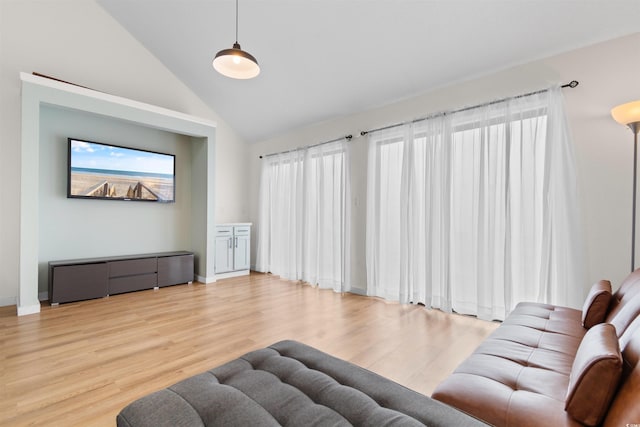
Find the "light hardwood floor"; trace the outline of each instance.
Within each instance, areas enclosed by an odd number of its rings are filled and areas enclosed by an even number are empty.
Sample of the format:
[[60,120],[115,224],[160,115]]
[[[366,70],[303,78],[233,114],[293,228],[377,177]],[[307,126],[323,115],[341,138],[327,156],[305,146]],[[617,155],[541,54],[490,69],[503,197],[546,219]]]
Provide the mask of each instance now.
[[132,400],[233,359],[249,351],[263,347],[283,339],[295,339],[369,369],[427,395],[498,325],[468,317],[448,314],[418,306],[405,306],[367,297],[322,290],[269,275],[253,273],[249,276],[222,280],[212,284],[182,285],[51,307],[44,303],[41,313],[22,317],[15,316],[15,307],[0,307],[0,425],[115,426],[115,415]]

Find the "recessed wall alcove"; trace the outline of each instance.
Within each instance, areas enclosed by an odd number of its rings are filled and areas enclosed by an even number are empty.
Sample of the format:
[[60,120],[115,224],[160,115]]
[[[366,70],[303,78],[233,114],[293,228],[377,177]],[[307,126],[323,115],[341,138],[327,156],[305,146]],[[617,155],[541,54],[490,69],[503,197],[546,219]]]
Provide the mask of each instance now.
[[[43,281],[44,264],[53,259],[82,258],[81,241],[74,235],[75,241],[66,246],[64,234],[56,234],[55,221],[48,221],[41,216],[47,214],[47,204],[55,203],[62,211],[57,218],[63,218],[65,208],[70,215],[104,215],[95,221],[123,220],[129,213],[141,220],[148,214],[160,234],[163,230],[173,237],[159,241],[157,250],[191,250],[196,256],[196,279],[204,283],[214,281],[215,184],[214,179],[216,123],[210,121],[154,106],[21,72],[22,87],[21,194],[20,251],[20,273],[17,306],[18,316],[40,311],[38,283]],[[123,135],[146,135],[146,141],[124,141],[140,148],[154,149],[152,139],[169,140],[169,151],[178,151],[176,162],[176,179],[182,179],[176,185],[176,199],[182,198],[181,202],[174,205],[135,202],[95,201],[66,199],[66,194],[60,189],[61,173],[66,173],[66,158],[61,153],[65,130],[60,131],[57,124],[61,120],[68,122],[87,120],[103,128],[100,138],[110,133],[103,130],[113,127],[114,138]],[[111,232],[104,235],[104,239],[89,238],[86,256],[128,255],[141,252],[154,252],[154,243],[118,244],[116,233]],[[70,125],[66,127],[72,132],[81,133],[92,127]],[[51,173],[57,183],[50,188],[41,188],[48,184],[47,177],[41,174]],[[61,249],[58,257],[51,248],[59,242]],[[41,254],[41,248],[47,248],[44,258]],[[190,143],[189,147],[180,147],[184,143]]]

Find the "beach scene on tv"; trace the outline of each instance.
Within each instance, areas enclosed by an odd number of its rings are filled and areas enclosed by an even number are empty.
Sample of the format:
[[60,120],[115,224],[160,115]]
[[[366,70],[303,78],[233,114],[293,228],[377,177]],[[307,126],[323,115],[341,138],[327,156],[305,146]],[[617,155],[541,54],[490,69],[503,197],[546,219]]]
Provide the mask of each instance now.
[[91,142],[70,139],[70,153],[69,157],[70,169],[69,196],[74,197],[89,197],[128,200],[138,200],[164,202],[174,202],[174,156],[170,155],[132,149]]

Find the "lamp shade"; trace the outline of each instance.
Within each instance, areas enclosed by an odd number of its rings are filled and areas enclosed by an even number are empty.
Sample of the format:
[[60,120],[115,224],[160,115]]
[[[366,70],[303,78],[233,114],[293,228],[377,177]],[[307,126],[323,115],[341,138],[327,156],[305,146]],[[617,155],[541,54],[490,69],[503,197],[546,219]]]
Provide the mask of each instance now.
[[257,76],[260,72],[260,68],[255,58],[247,52],[242,50],[239,44],[236,42],[231,49],[225,49],[218,52],[215,57],[212,63],[214,69],[223,75],[231,78],[240,79],[250,79]]
[[640,123],[640,100],[620,105],[612,109],[611,112],[612,117],[619,123],[624,125],[628,125],[636,123]]

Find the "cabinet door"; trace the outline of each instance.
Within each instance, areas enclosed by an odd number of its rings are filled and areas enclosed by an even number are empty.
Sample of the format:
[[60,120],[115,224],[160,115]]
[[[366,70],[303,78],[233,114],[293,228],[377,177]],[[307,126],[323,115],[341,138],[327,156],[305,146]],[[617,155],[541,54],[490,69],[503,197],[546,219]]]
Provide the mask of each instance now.
[[250,236],[238,236],[234,238],[234,270],[248,270],[250,266]]
[[62,303],[104,297],[108,295],[108,272],[107,263],[93,263],[93,264],[58,266],[53,267],[52,272],[52,294],[48,295],[51,303]]
[[215,238],[215,272],[218,273],[228,272],[233,270],[233,237],[220,236]]
[[172,285],[186,283],[193,281],[194,275],[194,257],[192,253],[188,255],[158,257],[158,278],[157,282],[159,287],[169,286]]

